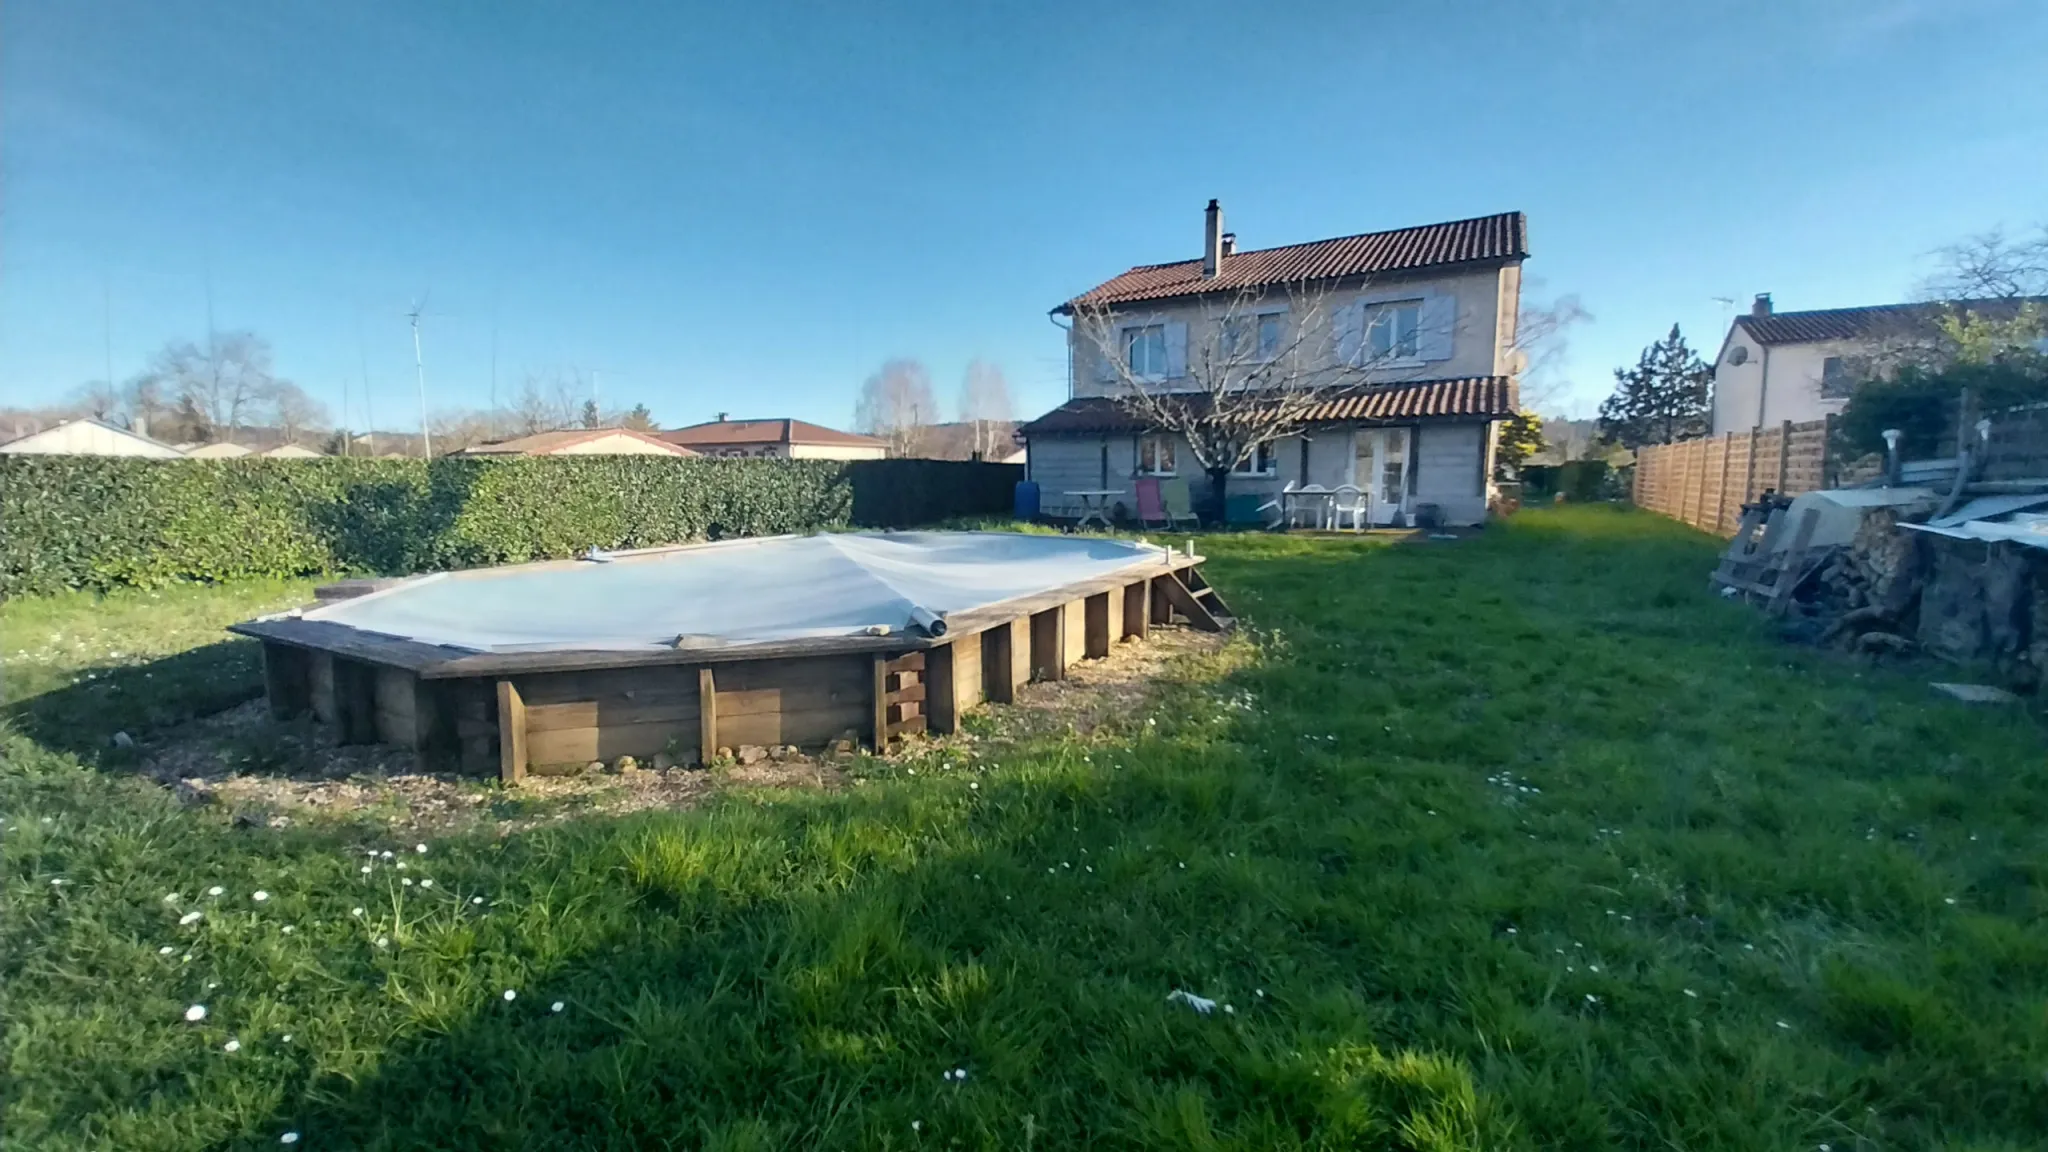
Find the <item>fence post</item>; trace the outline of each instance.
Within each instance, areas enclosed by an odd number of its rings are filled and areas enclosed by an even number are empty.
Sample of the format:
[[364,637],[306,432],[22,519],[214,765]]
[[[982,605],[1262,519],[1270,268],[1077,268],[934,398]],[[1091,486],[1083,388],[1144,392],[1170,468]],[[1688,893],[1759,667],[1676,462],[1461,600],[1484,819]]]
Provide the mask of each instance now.
[[1755,483],[1760,427],[1754,427],[1750,430],[1743,500],[1744,504],[1752,501],[1756,495]]
[[1773,487],[1781,496],[1784,494],[1789,466],[1789,457],[1791,441],[1792,421],[1788,420],[1782,421],[1779,432],[1779,450],[1776,481]]
[[1720,475],[1717,483],[1714,526],[1713,531],[1718,535],[1723,531],[1726,515],[1726,500],[1729,475],[1729,453],[1732,442],[1732,433],[1724,433],[1721,439],[1721,462]]

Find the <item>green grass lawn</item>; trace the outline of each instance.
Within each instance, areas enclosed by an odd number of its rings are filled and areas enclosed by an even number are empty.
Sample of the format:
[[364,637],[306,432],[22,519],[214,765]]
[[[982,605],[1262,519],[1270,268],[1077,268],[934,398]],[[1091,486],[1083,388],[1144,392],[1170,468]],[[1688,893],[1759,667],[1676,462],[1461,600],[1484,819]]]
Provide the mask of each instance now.
[[[1097,738],[1040,740],[982,759],[933,755],[879,767],[846,792],[733,793],[703,809],[413,845],[337,825],[251,830],[47,745],[93,750],[150,706],[81,708],[76,664],[15,678],[16,654],[122,614],[154,636],[158,609],[135,598],[6,606],[4,637],[16,718],[43,737],[5,743],[0,1009],[6,1030],[4,1125],[11,1146],[61,1149],[271,1147],[293,1132],[299,1148],[719,1148],[2021,1149],[2048,1136],[2048,805],[2041,727],[2024,710],[1975,710],[1930,694],[1927,670],[1881,670],[1777,642],[1754,612],[1707,594],[1714,542],[1659,519],[1601,508],[1532,511],[1471,541],[1406,545],[1236,535],[1204,541],[1211,574],[1253,627],[1225,651],[1177,667],[1148,712]],[[214,642],[213,625],[290,589],[177,593],[190,645]],[[1176,989],[1217,1001],[1208,1015],[1168,997]]]

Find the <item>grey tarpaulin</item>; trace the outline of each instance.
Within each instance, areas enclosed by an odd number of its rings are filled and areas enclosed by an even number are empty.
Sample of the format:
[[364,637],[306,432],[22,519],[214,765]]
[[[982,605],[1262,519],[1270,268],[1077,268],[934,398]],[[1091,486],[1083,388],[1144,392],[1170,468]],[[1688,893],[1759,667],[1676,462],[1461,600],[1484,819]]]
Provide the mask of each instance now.
[[303,612],[302,617],[472,651],[635,650],[717,642],[746,643],[906,631],[919,608],[940,617],[1061,587],[1164,558],[1157,546],[1110,539],[997,533],[908,532],[879,534],[835,534],[743,540],[640,556],[619,555],[604,563],[574,563],[452,573],[412,580],[385,590]]

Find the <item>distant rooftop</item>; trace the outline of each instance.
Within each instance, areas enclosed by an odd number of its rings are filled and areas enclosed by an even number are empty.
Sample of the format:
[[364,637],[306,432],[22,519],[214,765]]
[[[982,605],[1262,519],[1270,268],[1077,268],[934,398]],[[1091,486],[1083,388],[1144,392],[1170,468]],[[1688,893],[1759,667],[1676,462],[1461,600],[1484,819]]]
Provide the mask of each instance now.
[[658,433],[659,438],[669,443],[689,447],[706,447],[770,443],[849,446],[883,448],[887,446],[885,440],[841,431],[790,418],[770,418],[766,419],[716,420]]

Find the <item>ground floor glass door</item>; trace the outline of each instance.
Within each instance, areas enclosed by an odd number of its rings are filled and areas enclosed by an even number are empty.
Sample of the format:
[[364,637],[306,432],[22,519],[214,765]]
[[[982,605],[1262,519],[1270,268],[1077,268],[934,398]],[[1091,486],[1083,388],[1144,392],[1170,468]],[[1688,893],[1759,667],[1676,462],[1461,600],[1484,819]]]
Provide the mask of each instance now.
[[1361,489],[1368,501],[1370,522],[1376,526],[1388,526],[1397,522],[1407,488],[1410,451],[1409,438],[1410,430],[1406,428],[1358,429],[1355,439],[1354,483]]

